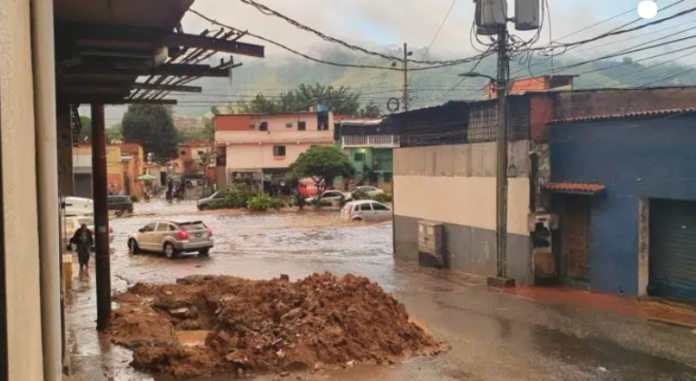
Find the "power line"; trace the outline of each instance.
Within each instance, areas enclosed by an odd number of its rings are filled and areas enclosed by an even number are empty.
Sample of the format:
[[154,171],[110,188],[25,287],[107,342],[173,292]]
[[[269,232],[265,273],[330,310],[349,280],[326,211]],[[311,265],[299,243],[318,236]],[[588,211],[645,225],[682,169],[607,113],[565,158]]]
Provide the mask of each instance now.
[[[591,46],[586,48],[574,51],[575,53],[579,53],[604,47],[632,40],[643,37],[647,34],[653,35],[657,34],[674,29],[677,26],[669,26],[669,27],[650,33],[641,34],[623,39],[618,40],[609,42],[605,44],[595,46]],[[686,25],[696,23],[696,20],[694,20],[681,25]]]
[[[316,58],[300,52],[285,45],[253,33],[246,31],[242,31],[231,26],[220,22],[205,15],[193,9],[188,9],[192,13],[215,25],[233,30],[233,31],[256,38],[265,42],[276,46],[294,54],[317,63],[340,67],[397,71],[402,71],[403,69],[396,67],[391,67],[372,65],[348,64],[332,62]],[[457,60],[445,61],[429,61],[436,63],[434,66],[411,68],[410,71],[419,71],[436,69],[464,64],[472,61],[478,58],[477,56]],[[427,61],[410,61],[418,63],[424,63]]]
[[[573,46],[567,46],[562,44],[554,46],[554,42],[552,39],[546,47],[536,48],[532,50],[539,50],[550,49],[549,53],[544,53],[544,55],[551,55],[551,60],[554,56],[554,49],[561,47],[566,47],[566,50],[559,54],[566,53],[588,42],[579,41],[571,44]],[[606,38],[615,35],[630,32],[637,29],[622,31],[618,33],[622,28],[643,20],[642,18],[638,18],[613,29],[606,33],[599,35],[596,39]],[[593,25],[570,34],[573,35],[578,33],[601,23],[612,20],[630,12],[636,11],[632,9],[621,14],[604,21],[593,24]],[[659,10],[658,12],[662,12],[685,1],[686,0],[677,0],[677,1]],[[542,62],[534,64],[528,65],[527,69],[531,72],[531,67],[542,65],[548,61],[548,58]],[[522,68],[510,74],[513,76],[525,70],[525,68]],[[638,29],[647,27],[653,25],[654,22],[643,25]],[[641,36],[635,36],[628,39],[628,40],[636,38]],[[677,14],[671,17],[678,17],[681,15]],[[560,40],[569,36],[565,36],[557,40]],[[599,46],[605,46],[613,43],[602,45]],[[656,20],[662,22],[665,20]],[[577,52],[585,51],[586,50],[581,50]],[[655,0],[656,2],[660,0]]]
[[[430,51],[440,34],[455,5],[457,0],[453,0],[434,36],[426,50],[422,56],[422,58],[426,58]],[[409,79],[409,82],[411,82],[416,73],[413,73]]]
[[[595,37],[574,42],[561,44],[554,46],[550,46],[537,48],[533,48],[530,50],[544,50],[548,49],[552,50],[560,47],[564,48],[568,48],[589,43],[609,37],[628,33],[646,28],[651,26],[656,25],[696,12],[696,7],[683,11],[679,12],[673,15],[635,27],[622,30],[614,30],[610,32],[604,33]],[[673,6],[685,0],[681,0]]]
[[650,85],[668,80],[674,78],[678,77],[696,70],[696,66],[688,69],[679,72],[673,75],[667,76],[669,77],[664,77],[654,81],[649,82],[638,87],[640,88],[644,88],[649,86]]
[[[253,6],[263,14],[280,18],[299,29],[315,34],[326,41],[338,44],[346,48],[369,55],[379,57],[391,61],[396,61],[401,62],[404,58],[389,55],[369,50],[364,48],[327,35],[317,30],[303,24],[283,14],[253,0],[239,0],[244,3]],[[443,65],[450,66],[470,62],[469,57],[464,59],[440,61],[426,60],[418,60],[408,59],[408,63],[434,65]]]
[[[641,48],[618,52],[619,53],[612,54],[589,60],[584,61],[577,63],[564,66],[555,70],[550,73],[544,75],[552,75],[565,70],[585,65],[591,63],[596,62],[610,58],[613,58],[625,54],[629,54],[661,47],[663,47],[667,44],[679,42],[688,40],[696,38],[696,36],[689,36],[664,43],[660,44],[656,44]],[[521,77],[515,77],[514,79],[523,78]]]
[[[596,72],[603,71],[622,66],[634,63],[639,62],[645,61],[688,50],[696,49],[696,45],[692,45],[672,52],[659,54],[648,57],[630,62],[626,63],[622,63],[603,68],[593,70],[579,74],[580,75],[584,75]],[[671,61],[665,61],[655,65],[641,68],[641,69],[632,71],[617,77],[611,78],[614,80],[624,78],[649,69],[653,69],[662,65],[669,63]],[[691,52],[684,55],[674,58],[673,60],[684,58],[691,55],[696,54],[696,52]]]

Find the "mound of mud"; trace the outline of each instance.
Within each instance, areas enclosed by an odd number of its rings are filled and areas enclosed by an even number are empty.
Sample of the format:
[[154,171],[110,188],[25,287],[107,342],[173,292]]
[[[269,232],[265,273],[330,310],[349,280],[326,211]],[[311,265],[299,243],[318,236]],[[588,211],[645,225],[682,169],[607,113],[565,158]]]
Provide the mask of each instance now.
[[166,373],[184,377],[225,373],[238,374],[295,371],[357,363],[392,363],[411,356],[437,354],[449,348],[410,321],[404,306],[366,278],[354,276],[337,277],[327,273],[313,275],[296,282],[284,280],[254,281],[222,276],[196,276],[179,279],[176,284],[161,285],[137,284],[114,298],[121,305],[113,314],[111,333],[114,342],[134,350],[133,367],[155,373]]

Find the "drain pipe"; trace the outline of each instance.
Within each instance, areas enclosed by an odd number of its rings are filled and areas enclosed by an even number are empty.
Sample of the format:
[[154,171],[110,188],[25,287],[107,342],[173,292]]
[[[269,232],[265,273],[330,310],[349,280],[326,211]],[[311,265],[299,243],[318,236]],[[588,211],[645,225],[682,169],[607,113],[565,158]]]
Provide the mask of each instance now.
[[44,381],[60,381],[62,377],[61,340],[60,272],[59,205],[58,186],[56,112],[54,26],[53,1],[31,0],[32,26],[32,44],[36,138],[37,187],[38,203],[41,313],[44,371]]

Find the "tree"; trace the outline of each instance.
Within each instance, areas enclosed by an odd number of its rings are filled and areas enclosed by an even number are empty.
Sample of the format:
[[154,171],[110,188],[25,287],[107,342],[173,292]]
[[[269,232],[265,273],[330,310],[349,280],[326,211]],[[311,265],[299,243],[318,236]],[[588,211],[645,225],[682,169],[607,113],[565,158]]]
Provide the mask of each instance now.
[[290,171],[298,178],[312,178],[319,189],[321,189],[332,182],[337,177],[351,178],[355,174],[355,170],[347,155],[334,146],[314,146],[309,149],[300,155],[296,161],[290,167]]
[[[338,88],[331,86],[325,86],[318,83],[312,86],[302,84],[296,90],[280,93],[275,100],[262,94],[258,94],[253,100],[230,106],[230,110],[235,113],[284,113],[306,111],[315,106],[320,105],[325,105],[332,111],[337,114],[357,115],[361,113],[359,100],[360,93],[352,92],[349,87],[342,86]],[[364,109],[379,115],[379,108],[375,106],[369,106]]]
[[107,144],[111,144],[114,141],[122,141],[123,137],[120,123],[119,123],[106,128],[105,132],[106,136]]
[[80,134],[78,138],[78,142],[82,143],[91,142],[92,132],[92,125],[91,118],[84,116],[80,116],[80,122],[82,127],[80,131]]
[[377,105],[372,101],[368,104],[359,111],[358,116],[365,118],[375,118],[380,116],[381,114],[381,110],[378,105]]
[[122,132],[124,141],[128,142],[139,143],[143,148],[146,153],[153,153],[158,162],[163,162],[177,157],[177,134],[175,130],[171,110],[161,105],[152,105],[136,104],[129,106],[123,117],[122,124]]

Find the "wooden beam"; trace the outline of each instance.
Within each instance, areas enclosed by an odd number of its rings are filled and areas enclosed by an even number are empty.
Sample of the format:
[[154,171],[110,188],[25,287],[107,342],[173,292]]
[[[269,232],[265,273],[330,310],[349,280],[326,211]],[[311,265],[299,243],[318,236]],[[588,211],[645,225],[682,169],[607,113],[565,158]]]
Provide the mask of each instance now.
[[177,105],[178,101],[175,99],[125,99],[123,104],[143,104],[164,105]]
[[261,58],[265,58],[265,50],[264,46],[238,42],[198,35],[181,33],[173,33],[164,38],[164,44],[168,46],[180,46],[192,48],[199,48],[221,52],[231,53]]
[[159,99],[155,100],[147,99],[128,99],[124,97],[120,97],[111,95],[98,95],[94,96],[86,95],[73,95],[61,94],[57,94],[57,99],[72,104],[89,104],[93,102],[108,105],[139,104],[171,105],[177,105],[177,100],[173,99]]
[[209,65],[183,64],[165,64],[157,68],[149,70],[137,69],[132,69],[118,70],[109,65],[81,65],[69,67],[61,67],[59,74],[67,76],[89,76],[98,77],[139,76],[156,75],[182,77],[212,77],[225,78],[229,76],[229,70],[211,68]]
[[166,91],[184,92],[195,93],[202,93],[202,87],[198,86],[171,85],[158,84],[154,84],[142,83],[138,82],[132,85],[132,89],[141,90],[152,90],[159,91],[157,90]]

